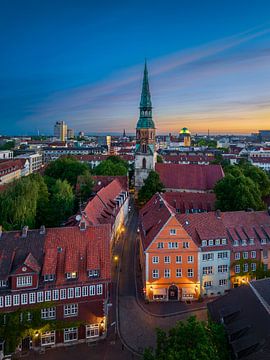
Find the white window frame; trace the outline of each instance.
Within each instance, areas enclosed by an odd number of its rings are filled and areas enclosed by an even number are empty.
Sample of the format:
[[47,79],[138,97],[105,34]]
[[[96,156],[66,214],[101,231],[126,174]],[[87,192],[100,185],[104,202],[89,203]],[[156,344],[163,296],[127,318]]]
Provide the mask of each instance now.
[[70,288],[66,289],[68,290],[67,298],[70,299],[74,298],[74,288]]
[[213,274],[213,266],[206,266],[202,268],[202,274],[205,275],[209,275]]
[[158,242],[157,245],[158,250],[159,249],[163,249],[164,247],[164,242]]
[[60,300],[62,300],[66,299],[66,288],[62,288],[64,289],[60,289]]
[[192,255],[188,255],[187,259],[187,263],[194,263],[194,256]]
[[78,304],[76,303],[74,304],[68,304],[64,305],[64,316],[65,318],[68,317],[78,316]]
[[241,272],[241,268],[239,264],[236,264],[235,267],[234,271],[235,269],[235,273],[237,273],[237,274]]
[[182,255],[176,255],[176,262],[177,264],[181,264],[182,262]]
[[208,281],[204,281],[204,288],[210,288],[214,285],[213,284],[212,280],[206,280]]
[[53,331],[48,331],[46,332],[41,334],[41,346],[48,346],[55,345],[55,330],[51,330]]
[[6,295],[5,298],[5,307],[11,307],[12,305],[12,296],[10,295]]
[[82,297],[87,297],[88,295],[88,286],[82,286]]
[[194,276],[194,269],[193,268],[189,268],[188,270],[187,268],[187,277],[189,278],[193,278]]
[[254,263],[251,263],[251,271],[254,272],[256,271],[257,266],[256,265],[258,264]]
[[22,295],[21,293],[21,305],[27,305],[28,303],[28,294],[27,293],[23,293]]
[[29,294],[29,304],[35,304],[36,302],[36,294],[37,293],[33,292]]
[[219,246],[220,244],[220,239],[215,239],[215,245]]
[[51,290],[46,290],[45,292],[44,301],[46,302],[47,301],[51,301]]
[[182,268],[176,268],[176,277],[178,278],[182,277]]
[[54,275],[52,274],[45,274],[44,277],[44,282],[49,282],[54,281]]
[[243,259],[248,259],[248,253],[249,252],[245,251],[243,253]]
[[234,255],[234,259],[236,260],[240,260],[241,256],[240,252],[236,252]]
[[175,230],[177,229],[173,228],[171,229],[170,230],[170,235],[175,236],[177,231]]
[[52,297],[53,301],[58,301],[59,299],[59,289],[54,289],[53,292]]
[[251,258],[254,259],[256,258],[256,251],[251,251]]
[[248,272],[248,263],[244,263],[243,266],[243,272]]
[[81,287],[75,287],[75,298],[80,298],[81,296]]
[[89,296],[95,296],[96,291],[94,290],[96,290],[95,287],[96,289],[95,285],[90,285],[89,288]]
[[212,239],[208,241],[208,245],[211,246],[215,245],[214,244],[214,239],[213,241]]
[[32,286],[32,277],[33,279],[32,275],[26,275],[22,276],[17,276],[16,280],[16,284],[17,288],[28,287]]
[[86,331],[85,335],[86,339],[94,338],[99,337],[99,324],[88,324],[90,325],[85,325],[85,329]]
[[171,249],[178,249],[178,242],[168,242],[168,248]]
[[189,249],[189,244],[190,246],[189,242],[185,241],[184,243],[183,241],[183,248],[187,249],[188,247]]
[[228,282],[228,279],[219,279],[219,286],[227,286]]
[[45,308],[41,309],[41,319],[46,320],[55,319],[56,317],[56,307],[47,307],[49,308]]
[[19,306],[20,304],[20,295],[19,294],[15,294],[14,296],[13,294],[13,306]]
[[202,246],[201,244],[202,247],[207,246],[207,240],[202,240]]
[[222,240],[222,245],[226,245],[227,244],[227,240],[228,239],[224,238]]
[[[72,327],[74,328],[65,328],[64,331],[64,343],[75,341],[79,340],[78,339],[78,328],[76,327]],[[72,334],[76,335],[77,336],[72,336],[72,339],[69,339],[69,335]]]
[[43,302],[44,298],[44,296],[43,291],[39,291],[38,293],[37,291],[37,303],[39,303]]
[[165,255],[167,256],[164,256],[164,263],[166,264],[170,264],[171,262],[171,257],[169,255]]
[[228,272],[228,265],[226,264],[222,264],[224,265],[218,265],[218,273],[224,273]]
[[159,277],[159,270],[157,269],[153,269],[152,272],[152,278],[154,279],[158,279]]
[[155,264],[159,263],[159,256],[153,256],[152,259],[152,263]]
[[97,287],[97,295],[102,295],[103,291],[103,284],[98,284]]
[[4,306],[4,297],[2,296],[0,296],[0,308],[3,308]]
[[171,276],[171,270],[169,269],[164,269],[164,278],[170,278]]

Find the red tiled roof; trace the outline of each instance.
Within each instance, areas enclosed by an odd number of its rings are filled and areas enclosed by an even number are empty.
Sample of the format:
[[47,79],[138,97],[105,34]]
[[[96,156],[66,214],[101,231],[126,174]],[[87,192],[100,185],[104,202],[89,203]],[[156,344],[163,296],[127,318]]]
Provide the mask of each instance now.
[[255,156],[251,156],[253,157],[250,157],[250,160],[254,163],[270,163],[270,157]]
[[201,162],[210,162],[215,160],[215,158],[212,154],[211,156],[205,155],[164,155],[163,157],[165,162],[177,163],[184,162],[198,163]]
[[25,163],[26,159],[18,159],[14,160],[8,160],[0,161],[0,174],[2,171],[6,171],[11,172],[16,171],[23,168],[23,167]]
[[90,200],[82,212],[83,218],[90,224],[94,225],[104,223],[113,223],[118,210],[114,201],[116,197],[127,189],[123,188],[118,179],[114,179],[114,180],[104,187],[100,189],[93,199]]
[[88,227],[84,230],[80,230],[79,227],[68,227],[47,229],[46,234],[44,263],[42,273],[43,275],[48,274],[52,274],[53,269],[56,276],[56,285],[60,285],[66,282],[65,276],[65,272],[78,272],[78,281],[83,282],[88,280],[87,270],[96,268],[98,260],[100,275],[99,280],[110,280],[110,227],[107,225],[100,225],[98,226],[92,226]]
[[157,193],[153,196],[141,210],[139,215],[140,217],[140,227],[142,242],[144,249],[146,249],[157,235],[165,224],[169,219],[174,212],[174,211],[169,205],[162,197],[161,195]]
[[[230,246],[234,240],[248,240],[248,238],[254,238],[255,246],[260,246],[260,240],[265,237],[265,233],[268,234],[269,239],[270,242],[270,217],[267,211],[248,212],[242,211],[235,212],[228,212],[220,213],[219,217],[216,212],[176,215],[177,218],[182,225],[192,238],[200,245],[202,240],[210,240],[227,238]],[[248,250],[248,246],[244,248]]]
[[161,195],[173,208],[178,209],[181,213],[190,212],[195,209],[195,210],[206,211],[214,211],[215,205],[216,197],[214,193],[204,193],[182,192],[166,192]]
[[122,187],[126,192],[128,189],[128,177],[126,176],[92,176],[93,179],[95,184],[94,185],[93,191],[96,192],[100,190],[102,188],[106,186],[114,180],[117,179],[120,183]]
[[29,253],[26,258],[24,262],[24,264],[33,270],[38,273],[40,270],[40,266],[37,261],[35,257],[30,253]]
[[155,169],[159,174],[161,182],[164,184],[165,188],[170,189],[192,190],[201,191],[208,191],[213,189],[217,181],[224,177],[224,173],[222,167],[219,165],[208,165],[186,164],[172,164],[156,163]]

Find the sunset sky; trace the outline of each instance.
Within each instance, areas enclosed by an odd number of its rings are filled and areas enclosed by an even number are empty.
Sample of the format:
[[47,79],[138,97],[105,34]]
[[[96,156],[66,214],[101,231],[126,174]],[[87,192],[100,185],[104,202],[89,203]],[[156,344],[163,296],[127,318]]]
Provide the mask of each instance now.
[[247,133],[270,128],[270,2],[266,0],[212,0],[145,1],[139,0],[112,1],[78,0],[0,0],[0,134],[36,134],[38,130],[45,134],[52,134],[54,121],[63,120],[76,131],[82,130],[88,133],[116,133],[125,130],[129,133],[133,133],[137,121],[144,60],[147,57],[154,118],[158,133],[178,132],[184,125],[194,133],[208,132],[213,133]]

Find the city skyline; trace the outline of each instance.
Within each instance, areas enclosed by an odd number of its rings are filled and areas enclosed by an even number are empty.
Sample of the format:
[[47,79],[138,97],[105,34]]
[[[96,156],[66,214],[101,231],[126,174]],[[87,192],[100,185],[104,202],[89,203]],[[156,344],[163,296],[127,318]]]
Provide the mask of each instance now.
[[244,7],[245,2],[239,1],[236,6],[231,0],[217,4],[211,0],[202,5],[198,2],[154,2],[139,2],[126,4],[120,0],[113,4],[81,1],[58,1],[54,4],[50,1],[42,4],[27,1],[22,4],[18,1],[3,1],[1,5],[0,26],[2,39],[0,49],[3,55],[0,61],[2,71],[0,77],[0,133],[4,134],[51,133],[55,122],[63,120],[72,128],[90,133],[121,133],[124,129],[133,134],[139,114],[138,110],[144,58],[147,58],[153,106],[153,114],[158,134],[178,131],[186,125],[193,133],[226,133],[245,134],[269,127],[270,65],[269,56],[270,25],[267,21],[268,2],[264,1]]

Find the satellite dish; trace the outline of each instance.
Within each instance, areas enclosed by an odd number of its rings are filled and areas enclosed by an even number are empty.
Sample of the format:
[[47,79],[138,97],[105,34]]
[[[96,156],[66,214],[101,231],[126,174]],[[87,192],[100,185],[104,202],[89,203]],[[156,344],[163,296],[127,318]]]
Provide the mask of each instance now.
[[80,221],[82,217],[80,217],[82,216],[78,214],[79,215],[76,215],[75,219],[77,220],[75,221]]

